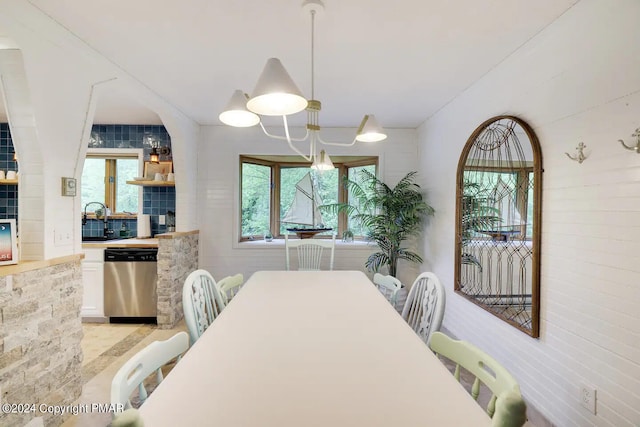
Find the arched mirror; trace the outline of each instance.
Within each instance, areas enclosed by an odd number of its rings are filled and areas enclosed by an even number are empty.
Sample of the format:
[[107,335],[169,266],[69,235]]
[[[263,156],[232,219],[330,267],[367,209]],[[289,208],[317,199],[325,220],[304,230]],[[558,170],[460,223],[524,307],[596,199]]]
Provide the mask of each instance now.
[[464,148],[458,166],[457,183],[455,278],[455,290],[479,306],[533,337],[539,337],[540,232],[541,218],[542,161],[539,143],[533,131],[524,121],[512,116],[498,116],[485,121],[471,135]]

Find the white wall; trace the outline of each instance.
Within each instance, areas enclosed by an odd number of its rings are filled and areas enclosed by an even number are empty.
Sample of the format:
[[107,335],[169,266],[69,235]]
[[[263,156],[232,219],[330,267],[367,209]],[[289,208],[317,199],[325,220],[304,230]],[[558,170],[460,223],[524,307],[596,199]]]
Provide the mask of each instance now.
[[[198,152],[198,218],[200,233],[200,267],[208,270],[217,278],[236,273],[243,273],[247,279],[251,273],[260,270],[283,270],[285,263],[283,242],[264,242],[238,243],[239,215],[239,154],[276,154],[289,155],[293,154],[285,141],[278,141],[265,137],[258,127],[245,129],[222,126],[209,126],[201,128],[201,140]],[[382,179],[392,186],[407,173],[417,169],[417,142],[415,130],[387,130],[389,137],[384,141],[376,143],[359,143],[349,148],[329,146],[325,147],[329,155],[378,155]],[[364,262],[374,248],[365,246],[347,248],[338,241],[334,268],[340,270],[348,269],[365,271]],[[322,129],[321,135],[326,141],[351,142],[355,134],[355,129]],[[417,266],[401,265],[400,279],[410,284],[417,275]],[[292,136],[305,134],[303,129],[293,129]],[[269,129],[273,133],[282,134],[281,129]]]
[[160,116],[172,137],[173,157],[176,169],[181,171],[181,181],[177,185],[178,231],[196,228],[195,199],[196,170],[187,165],[194,163],[199,126],[120,68],[107,60],[28,2],[17,0],[3,0],[0,27],[15,43],[19,51],[0,51],[0,74],[13,140],[19,160],[20,174],[20,198],[19,212],[21,238],[28,237],[23,259],[47,259],[81,251],[81,214],[80,197],[62,197],[61,192],[61,177],[80,178],[96,104],[104,91],[120,88]]
[[[459,338],[471,341],[495,356],[518,378],[525,398],[557,426],[639,426],[640,422],[640,269],[636,256],[640,251],[640,155],[623,149],[617,139],[632,143],[631,133],[640,126],[640,3],[636,0],[583,0],[427,121],[419,130],[420,169],[424,184],[431,192],[431,200],[438,212],[428,230],[426,270],[433,270],[447,287],[447,308],[443,325]],[[541,331],[539,340],[529,337],[453,293],[455,188],[455,173],[461,151],[469,135],[484,119],[501,114],[514,114],[531,124],[541,143],[543,155],[543,215],[542,220]],[[579,405],[580,383],[592,384],[597,390],[597,415],[593,415]],[[589,157],[582,165],[568,159],[563,152],[573,153],[580,140],[587,144]]]

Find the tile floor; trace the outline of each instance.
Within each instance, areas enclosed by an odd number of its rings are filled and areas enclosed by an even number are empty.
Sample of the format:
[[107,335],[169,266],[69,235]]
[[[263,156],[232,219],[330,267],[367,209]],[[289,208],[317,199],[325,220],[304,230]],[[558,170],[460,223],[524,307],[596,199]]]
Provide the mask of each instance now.
[[[108,403],[110,400],[110,388],[112,378],[122,364],[134,354],[155,340],[165,340],[179,331],[187,331],[183,321],[173,329],[163,330],[152,325],[130,324],[105,324],[89,323],[83,324],[84,336],[81,344],[84,353],[83,366],[83,380],[84,384],[82,394],[77,404]],[[111,419],[111,413],[88,413],[70,417],[61,427],[102,427],[109,426]],[[542,418],[534,411],[529,411],[529,420],[524,427],[553,427]],[[463,374],[463,384],[469,390],[472,378],[466,378]],[[446,365],[453,371],[454,365],[445,361]],[[481,391],[480,401],[486,392]]]
[[[83,324],[84,337],[81,343],[84,355],[82,366],[83,371],[82,375],[84,384],[82,394],[77,404],[108,403],[110,400],[110,392],[111,380],[119,368],[133,355],[152,342],[158,340],[164,340],[172,336],[179,331],[187,330],[182,321],[173,329],[162,330],[153,325],[129,324],[109,324],[87,323]],[[88,413],[70,417],[61,427],[104,427],[109,425],[111,421],[111,413]]]

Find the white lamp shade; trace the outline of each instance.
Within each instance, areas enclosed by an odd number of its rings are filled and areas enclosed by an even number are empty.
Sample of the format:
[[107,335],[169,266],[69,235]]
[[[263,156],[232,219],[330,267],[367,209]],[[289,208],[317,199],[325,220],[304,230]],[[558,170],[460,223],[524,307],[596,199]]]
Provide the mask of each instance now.
[[320,171],[324,171],[331,170],[335,168],[328,154],[326,154],[325,150],[321,150],[320,155],[315,157],[313,164],[312,163],[311,168]]
[[374,115],[365,115],[365,116],[356,137],[356,141],[367,142],[374,142],[381,141],[387,138],[387,136],[382,128],[376,120]]
[[251,97],[246,105],[247,109],[257,114],[269,116],[278,116],[294,114],[304,110],[307,106],[307,100],[303,97],[301,92],[291,78],[279,59],[275,58],[270,58],[267,62],[262,73],[259,78]]
[[219,118],[224,124],[235,127],[248,127],[253,126],[259,123],[260,119],[258,115],[246,109],[247,98],[242,90],[235,90],[224,111],[219,116]]

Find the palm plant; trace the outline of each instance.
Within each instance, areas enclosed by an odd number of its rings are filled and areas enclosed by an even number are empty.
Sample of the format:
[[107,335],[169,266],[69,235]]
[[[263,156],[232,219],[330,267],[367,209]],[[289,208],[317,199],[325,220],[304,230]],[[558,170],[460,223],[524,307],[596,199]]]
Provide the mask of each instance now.
[[396,276],[398,263],[400,259],[418,263],[422,262],[421,256],[401,244],[408,238],[419,235],[422,231],[423,222],[427,216],[433,215],[434,209],[424,201],[419,185],[414,182],[416,172],[410,172],[393,188],[389,187],[372,173],[366,170],[359,170],[359,181],[351,180],[343,176],[343,184],[347,187],[352,203],[338,203],[319,206],[323,210],[336,213],[345,212],[350,219],[359,222],[367,232],[367,239],[376,243],[381,250],[370,255],[365,263],[368,270],[374,272],[379,271],[381,267],[386,266],[390,275]]
[[461,206],[461,225],[460,229],[462,246],[463,250],[461,257],[462,264],[468,264],[475,265],[482,270],[482,267],[478,259],[473,254],[463,251],[471,239],[472,240],[480,231],[495,228],[495,224],[500,222],[499,210],[493,206],[489,197],[483,194],[483,190],[478,183],[467,180],[465,180]]

